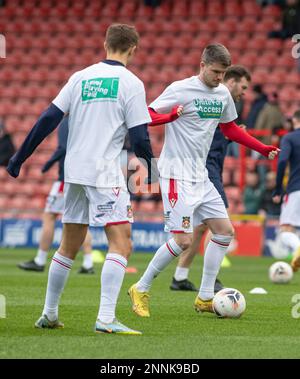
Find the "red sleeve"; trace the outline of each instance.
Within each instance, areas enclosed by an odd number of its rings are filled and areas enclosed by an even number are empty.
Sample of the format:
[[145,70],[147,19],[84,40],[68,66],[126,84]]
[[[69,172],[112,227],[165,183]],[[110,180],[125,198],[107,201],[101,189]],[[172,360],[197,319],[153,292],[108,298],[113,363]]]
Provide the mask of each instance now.
[[171,112],[167,114],[160,114],[155,111],[151,108],[150,107],[148,108],[152,121],[149,125],[149,126],[153,126],[160,125],[171,122],[175,120],[179,117],[177,113],[178,106],[174,106],[176,107],[173,107]]
[[278,149],[275,147],[270,145],[266,145],[262,143],[258,140],[250,135],[244,130],[237,125],[234,121],[227,123],[220,123],[220,127],[224,135],[231,140],[241,144],[249,148],[258,152],[267,158],[270,152]]

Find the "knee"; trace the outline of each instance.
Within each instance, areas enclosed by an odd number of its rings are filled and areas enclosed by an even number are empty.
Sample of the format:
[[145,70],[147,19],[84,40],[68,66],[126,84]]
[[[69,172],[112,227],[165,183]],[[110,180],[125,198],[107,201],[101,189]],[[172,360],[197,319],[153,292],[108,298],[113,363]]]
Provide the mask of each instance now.
[[221,229],[214,233],[212,234],[216,234],[224,236],[233,238],[235,234],[235,233],[234,229],[232,225],[229,225]]
[[235,234],[235,230],[234,229],[232,226],[232,224],[230,227],[225,230],[224,235],[228,236],[229,237],[234,238]]
[[181,234],[182,235],[178,235],[174,236],[174,240],[176,243],[183,251],[189,249],[192,243],[192,234],[185,235]]
[[132,242],[130,238],[126,239],[124,239],[116,244],[111,244],[110,248],[109,246],[109,251],[111,252],[115,252],[121,255],[127,259],[128,260],[131,254],[133,246]]

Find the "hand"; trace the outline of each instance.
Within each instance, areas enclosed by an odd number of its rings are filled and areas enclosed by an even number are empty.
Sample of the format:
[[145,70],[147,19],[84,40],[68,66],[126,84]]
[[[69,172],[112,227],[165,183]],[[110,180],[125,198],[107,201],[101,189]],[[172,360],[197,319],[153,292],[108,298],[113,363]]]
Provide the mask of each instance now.
[[177,107],[177,114],[179,118],[183,113],[184,108],[182,107],[184,106],[180,105]]
[[20,168],[21,170],[21,165],[16,164],[13,159],[12,157],[9,161],[8,165],[6,169],[9,174],[10,175],[15,178],[17,178],[19,176]]
[[173,122],[175,120],[183,114],[183,106],[181,105],[176,105],[176,106],[172,108],[171,114],[171,118]]
[[240,124],[239,127],[244,130],[248,129],[246,128],[248,127],[244,124]]
[[281,201],[281,196],[280,195],[276,195],[272,197],[272,199],[275,204],[279,204]]
[[279,154],[280,150],[280,149],[273,146],[267,146],[271,149],[270,150],[268,154],[268,159],[271,160],[272,160]]

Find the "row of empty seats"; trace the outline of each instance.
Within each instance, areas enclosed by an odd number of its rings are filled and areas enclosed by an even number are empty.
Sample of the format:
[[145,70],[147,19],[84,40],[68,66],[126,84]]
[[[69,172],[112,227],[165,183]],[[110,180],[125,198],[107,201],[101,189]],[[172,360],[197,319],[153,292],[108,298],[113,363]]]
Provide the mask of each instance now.
[[260,7],[255,1],[249,0],[238,1],[234,0],[225,1],[219,0],[209,0],[205,1],[193,0],[182,0],[178,1],[164,0],[161,6],[154,8],[145,6],[142,1],[137,0],[91,1],[86,2],[73,0],[72,2],[59,2],[54,5],[50,2],[45,1],[39,2],[26,2],[19,6],[10,1],[8,5],[0,10],[1,14],[9,19],[13,19],[18,16],[27,18],[33,16],[42,18],[55,17],[63,20],[67,16],[71,16],[79,19],[84,17],[97,18],[101,16],[112,17],[123,17],[136,18],[144,17],[148,18],[163,17],[183,17],[208,16],[221,17],[224,15],[235,15],[241,17],[246,15],[261,16],[270,16],[279,17],[281,12],[280,8],[276,6]]

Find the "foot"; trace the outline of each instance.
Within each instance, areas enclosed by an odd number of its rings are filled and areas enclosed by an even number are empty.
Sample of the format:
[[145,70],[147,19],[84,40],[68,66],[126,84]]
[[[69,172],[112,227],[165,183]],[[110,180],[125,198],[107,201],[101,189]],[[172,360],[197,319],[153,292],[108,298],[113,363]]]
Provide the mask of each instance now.
[[150,317],[149,306],[149,298],[150,296],[148,292],[139,292],[136,288],[136,284],[135,284],[130,287],[128,291],[128,295],[130,296],[132,304],[132,308],[135,313],[141,317]]
[[79,274],[95,274],[94,268],[92,267],[88,269],[87,269],[82,266],[78,271]]
[[214,313],[212,305],[212,299],[208,300],[203,300],[197,296],[194,303],[194,309],[198,312],[207,312]]
[[170,287],[171,290],[180,291],[198,291],[198,289],[196,289],[195,285],[187,279],[182,280],[178,281],[174,278],[173,277]]
[[293,258],[291,262],[291,266],[293,270],[293,272],[297,272],[299,270],[300,266],[300,252],[298,249],[295,253]]
[[142,332],[135,330],[131,329],[128,327],[124,325],[117,320],[116,319],[111,323],[104,323],[99,320],[96,321],[95,328],[95,332],[100,333],[108,333],[112,334],[112,333],[116,334],[131,335],[142,335]]
[[35,324],[35,328],[44,329],[53,329],[64,328],[64,324],[58,320],[58,319],[54,321],[50,321],[46,315],[42,315],[36,322]]
[[40,265],[36,264],[34,260],[31,261],[20,263],[18,265],[19,268],[25,270],[30,271],[43,272],[45,268],[45,265]]
[[224,288],[224,287],[221,281],[217,278],[216,279],[214,287],[214,292],[215,294]]

